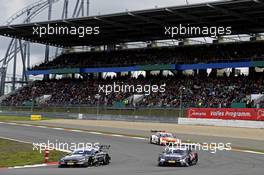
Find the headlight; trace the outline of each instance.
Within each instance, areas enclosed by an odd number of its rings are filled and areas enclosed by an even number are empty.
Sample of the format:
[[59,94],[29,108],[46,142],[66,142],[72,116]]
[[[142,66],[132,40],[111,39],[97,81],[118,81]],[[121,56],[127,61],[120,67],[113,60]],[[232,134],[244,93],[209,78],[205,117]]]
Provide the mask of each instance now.
[[164,162],[165,160],[165,158],[164,157],[160,157],[159,160],[160,162]]
[[165,160],[166,159],[162,158],[161,157],[160,162],[164,162]]

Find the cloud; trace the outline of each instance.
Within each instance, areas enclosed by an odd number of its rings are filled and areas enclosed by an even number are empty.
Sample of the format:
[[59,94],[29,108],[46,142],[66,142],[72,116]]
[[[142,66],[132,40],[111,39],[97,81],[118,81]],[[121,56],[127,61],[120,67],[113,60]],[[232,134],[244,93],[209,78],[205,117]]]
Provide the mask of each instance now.
[[7,19],[18,11],[30,4],[34,2],[34,0],[1,0],[0,15],[1,15],[0,22],[0,23],[4,23]]
[[[149,9],[157,7],[163,7],[179,5],[184,5],[186,4],[186,0],[132,0],[134,1],[128,0],[110,0],[112,1],[106,0],[91,0],[91,13],[94,15],[102,14],[106,14],[120,12],[124,12],[127,10],[131,11],[134,10],[138,10]],[[215,0],[189,0],[187,1],[191,4],[197,3],[208,2],[217,1]]]

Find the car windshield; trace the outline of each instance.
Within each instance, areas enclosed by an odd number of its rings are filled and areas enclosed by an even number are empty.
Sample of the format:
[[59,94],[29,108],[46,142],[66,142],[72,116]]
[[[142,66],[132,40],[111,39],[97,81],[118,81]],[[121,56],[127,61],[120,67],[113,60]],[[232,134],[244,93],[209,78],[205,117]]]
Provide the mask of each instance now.
[[186,154],[187,151],[186,150],[178,149],[168,149],[166,152],[166,154],[180,154],[181,155]]
[[78,150],[76,151],[75,151],[71,154],[74,155],[91,155],[93,151],[91,150],[87,151],[89,150]]
[[163,137],[173,137],[173,135],[169,133],[160,133],[160,136]]

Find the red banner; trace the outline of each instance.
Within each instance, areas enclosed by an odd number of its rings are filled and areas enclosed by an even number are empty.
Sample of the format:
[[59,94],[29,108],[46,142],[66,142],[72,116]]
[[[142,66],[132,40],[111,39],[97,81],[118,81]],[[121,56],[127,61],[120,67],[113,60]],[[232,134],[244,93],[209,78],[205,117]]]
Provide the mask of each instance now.
[[253,120],[264,121],[264,109],[248,108],[189,108],[187,112],[187,113],[188,118],[196,118],[215,119],[234,120]]

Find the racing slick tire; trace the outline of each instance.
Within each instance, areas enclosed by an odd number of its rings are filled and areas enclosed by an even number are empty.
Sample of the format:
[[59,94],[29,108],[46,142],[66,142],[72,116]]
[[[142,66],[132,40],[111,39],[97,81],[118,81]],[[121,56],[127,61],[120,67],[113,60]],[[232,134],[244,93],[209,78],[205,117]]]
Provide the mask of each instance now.
[[152,139],[152,137],[149,138],[149,143],[152,144],[153,144]]
[[187,167],[188,167],[192,165],[192,160],[191,162],[190,158],[187,158],[184,166]]
[[161,145],[161,138],[157,139],[159,140],[157,144],[160,145]]
[[93,166],[93,159],[90,157],[88,160],[87,164],[89,165],[87,166]]
[[159,162],[158,165],[159,167],[163,167],[164,165],[164,163]]
[[107,153],[103,162],[103,165],[108,165],[110,163],[110,159],[111,159],[109,155]]
[[91,163],[87,162],[82,166],[85,168],[89,167],[90,164]]
[[198,162],[198,154],[195,159],[192,161],[192,165],[196,165]]

